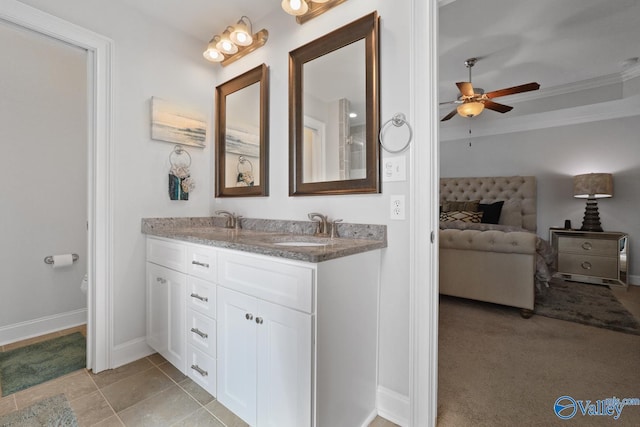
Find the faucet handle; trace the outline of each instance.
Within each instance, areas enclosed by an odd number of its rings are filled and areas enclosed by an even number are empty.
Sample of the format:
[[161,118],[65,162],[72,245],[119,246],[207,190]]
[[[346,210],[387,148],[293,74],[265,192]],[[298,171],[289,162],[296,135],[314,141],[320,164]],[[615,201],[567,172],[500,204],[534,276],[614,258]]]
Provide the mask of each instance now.
[[334,219],[331,223],[331,232],[330,237],[332,238],[339,237],[337,230],[337,223],[343,221],[342,219]]
[[234,216],[234,220],[235,222],[234,226],[235,230],[240,230],[241,228],[240,219],[244,216],[240,215],[236,215],[238,216]]

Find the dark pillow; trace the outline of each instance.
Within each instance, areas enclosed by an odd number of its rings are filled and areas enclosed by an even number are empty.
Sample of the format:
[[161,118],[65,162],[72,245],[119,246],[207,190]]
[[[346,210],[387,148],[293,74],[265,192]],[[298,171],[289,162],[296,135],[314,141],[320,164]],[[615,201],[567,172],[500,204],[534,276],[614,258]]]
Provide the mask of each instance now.
[[479,211],[483,212],[482,223],[494,224],[498,224],[499,222],[501,211],[505,201],[499,201],[491,204],[479,204],[478,209]]

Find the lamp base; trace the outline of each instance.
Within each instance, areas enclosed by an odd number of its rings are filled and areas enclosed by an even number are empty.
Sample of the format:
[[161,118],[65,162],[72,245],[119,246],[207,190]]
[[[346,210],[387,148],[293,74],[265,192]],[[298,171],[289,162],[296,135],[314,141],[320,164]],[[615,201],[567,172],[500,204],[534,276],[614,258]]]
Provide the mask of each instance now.
[[582,226],[580,230],[585,231],[602,232],[603,230],[601,225],[600,220],[598,209],[597,202],[595,198],[588,198],[587,201]]

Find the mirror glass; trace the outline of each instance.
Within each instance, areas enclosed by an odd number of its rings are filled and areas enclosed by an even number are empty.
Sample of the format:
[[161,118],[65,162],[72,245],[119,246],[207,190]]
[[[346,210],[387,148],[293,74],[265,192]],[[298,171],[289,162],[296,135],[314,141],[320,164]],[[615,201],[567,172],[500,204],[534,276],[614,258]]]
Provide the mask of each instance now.
[[365,193],[379,192],[379,146],[377,142],[379,123],[378,110],[378,45],[377,41],[378,17],[375,12],[295,50],[290,53],[290,195]]
[[266,182],[268,124],[267,119],[267,68],[264,64],[216,88],[216,170],[216,197],[245,196],[263,196],[268,194]]

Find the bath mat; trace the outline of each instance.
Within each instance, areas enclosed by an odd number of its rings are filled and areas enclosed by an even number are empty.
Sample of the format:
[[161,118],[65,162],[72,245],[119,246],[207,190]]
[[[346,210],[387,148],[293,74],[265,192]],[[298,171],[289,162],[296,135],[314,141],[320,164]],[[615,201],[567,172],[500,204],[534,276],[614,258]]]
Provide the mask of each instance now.
[[49,398],[44,399],[26,408],[5,415],[0,417],[0,427],[40,427],[44,426],[51,427],[77,427],[78,423],[75,415],[64,395],[60,394]]
[[631,334],[640,335],[640,324],[616,298],[611,290],[606,286],[564,281],[552,281],[547,288],[542,288],[541,292],[536,293],[535,304],[535,314],[544,316],[598,327]]
[[86,367],[86,339],[81,333],[77,332],[72,334],[37,343],[24,347],[0,353],[0,386],[2,390],[2,397]]

